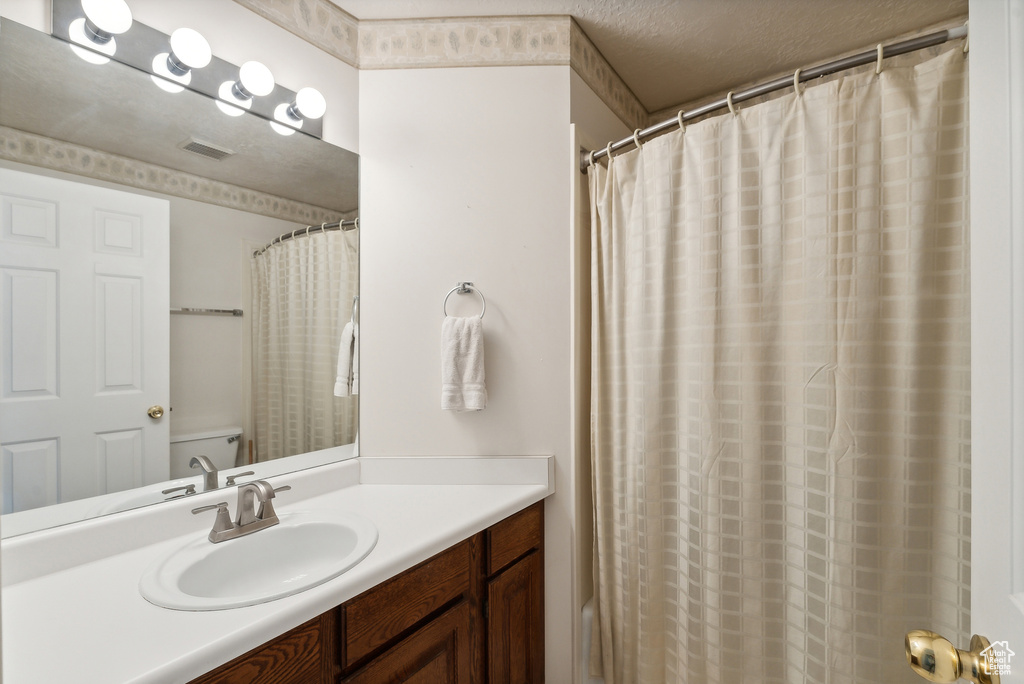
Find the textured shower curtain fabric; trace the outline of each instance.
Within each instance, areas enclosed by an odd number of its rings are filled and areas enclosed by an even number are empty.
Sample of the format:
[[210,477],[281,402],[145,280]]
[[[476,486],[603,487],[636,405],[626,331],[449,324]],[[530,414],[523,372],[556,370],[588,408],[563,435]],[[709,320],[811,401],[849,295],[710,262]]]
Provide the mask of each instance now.
[[344,325],[349,321],[358,281],[358,245],[356,231],[329,231],[282,241],[251,260],[253,299],[253,408],[257,461],[265,461],[356,441],[357,397],[334,397],[334,392],[340,340]]
[[596,625],[591,670],[611,684],[825,684],[918,682],[904,658],[904,632],[926,627],[964,645],[969,634],[970,388],[966,58],[959,48],[887,60],[880,76],[871,67],[669,133],[590,171],[592,231],[592,448],[595,512]]

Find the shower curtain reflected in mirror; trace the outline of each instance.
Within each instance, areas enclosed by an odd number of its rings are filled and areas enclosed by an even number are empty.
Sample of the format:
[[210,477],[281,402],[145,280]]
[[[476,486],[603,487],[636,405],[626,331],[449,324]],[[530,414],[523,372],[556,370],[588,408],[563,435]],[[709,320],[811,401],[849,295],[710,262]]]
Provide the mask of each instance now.
[[965,644],[969,630],[970,388],[966,57],[958,47],[890,59],[879,76],[873,66],[664,135],[590,170],[593,311],[592,444],[595,509],[596,625],[592,667],[608,684],[686,682],[717,684],[917,682],[904,659],[904,632],[925,627]]
[[253,405],[256,461],[264,461],[355,442],[357,426],[357,396],[334,397],[334,390],[342,330],[352,315],[354,297],[358,291],[358,230],[332,231],[307,234],[275,244],[251,259],[251,273],[253,288]]

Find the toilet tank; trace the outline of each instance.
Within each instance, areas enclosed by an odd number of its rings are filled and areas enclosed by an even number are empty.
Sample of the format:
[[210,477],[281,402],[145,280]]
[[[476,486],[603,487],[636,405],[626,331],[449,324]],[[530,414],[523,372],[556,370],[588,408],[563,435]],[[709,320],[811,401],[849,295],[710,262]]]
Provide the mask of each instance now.
[[236,426],[191,433],[172,434],[170,441],[170,479],[176,479],[201,474],[199,469],[190,469],[189,463],[195,455],[206,455],[218,470],[224,470],[235,466],[242,429]]

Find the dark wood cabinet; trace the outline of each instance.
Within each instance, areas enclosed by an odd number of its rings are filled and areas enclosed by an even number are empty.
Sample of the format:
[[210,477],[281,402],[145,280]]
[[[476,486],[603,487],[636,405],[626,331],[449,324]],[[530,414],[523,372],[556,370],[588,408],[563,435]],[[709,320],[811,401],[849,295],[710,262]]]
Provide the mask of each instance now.
[[470,540],[466,540],[345,603],[341,608],[345,626],[342,666],[347,670],[364,660],[368,656],[445,606],[466,595],[470,584]]
[[538,684],[544,681],[543,600],[543,566],[541,552],[534,551],[488,582],[488,617],[487,624],[488,684]]
[[463,600],[404,639],[352,675],[343,679],[344,684],[467,684],[471,683],[472,643],[470,636],[470,603]]
[[543,588],[543,502],[537,503],[310,621],[199,678],[190,684],[542,684],[544,675]]
[[211,672],[196,679],[190,684],[308,684],[316,682],[334,682],[338,666],[334,663],[336,623],[333,612],[329,612],[315,618]]

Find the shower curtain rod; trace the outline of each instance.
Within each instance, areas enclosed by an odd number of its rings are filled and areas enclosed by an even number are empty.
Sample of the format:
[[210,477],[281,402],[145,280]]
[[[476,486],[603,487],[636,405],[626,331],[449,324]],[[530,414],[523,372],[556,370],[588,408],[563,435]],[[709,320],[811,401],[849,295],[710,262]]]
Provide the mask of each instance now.
[[348,231],[358,228],[360,219],[356,218],[351,220],[346,220],[309,226],[292,231],[279,236],[263,247],[253,252],[253,257],[260,255],[272,246],[299,236],[307,235],[311,233],[332,231],[337,230]]
[[968,37],[968,28],[966,24],[961,27],[938,31],[888,45],[799,71],[792,76],[786,76],[745,89],[687,112],[682,111],[676,117],[636,131],[633,135],[611,143],[605,149],[581,152],[580,169],[585,175],[590,164],[631,145],[636,145],[637,141],[655,136],[680,126],[680,117],[683,123],[706,115],[717,110],[729,108],[738,103],[789,87],[794,87],[797,82],[804,82],[887,58],[942,44],[951,40]]

